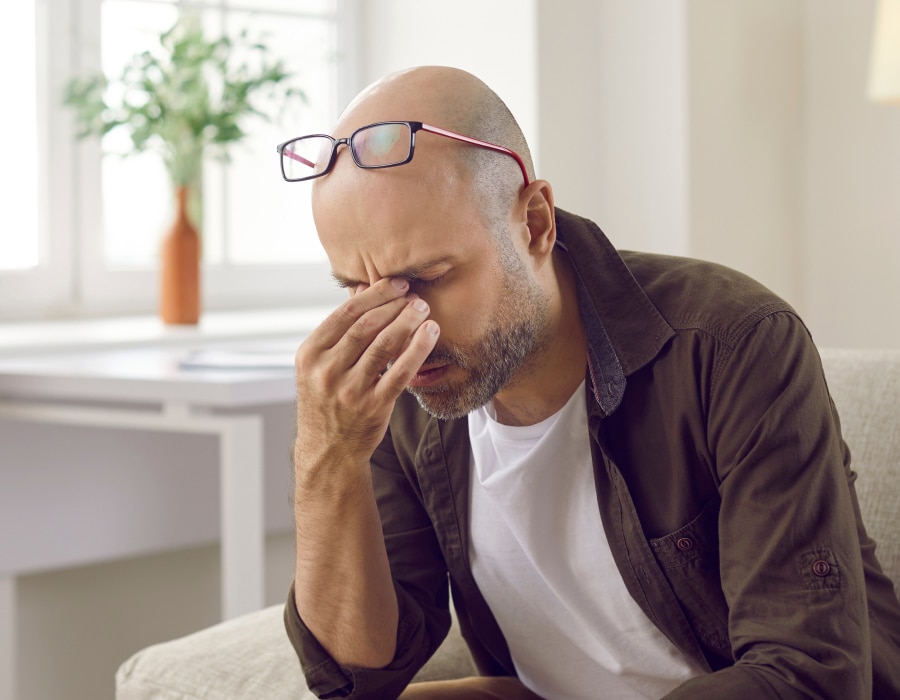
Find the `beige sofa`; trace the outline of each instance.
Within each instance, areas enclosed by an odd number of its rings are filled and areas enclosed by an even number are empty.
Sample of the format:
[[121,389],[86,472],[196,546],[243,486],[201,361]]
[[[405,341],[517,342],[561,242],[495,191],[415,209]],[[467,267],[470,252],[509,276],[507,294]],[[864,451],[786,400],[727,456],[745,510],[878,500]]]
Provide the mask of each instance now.
[[[116,677],[117,700],[222,700],[227,699],[304,700],[314,697],[307,689],[295,655],[284,632],[280,605],[215,626],[172,642],[156,645],[138,652],[121,666]],[[880,561],[895,582],[900,581],[900,351],[830,350],[821,352],[831,392],[842,419],[844,436],[852,451],[854,468],[860,474],[856,485],[867,528],[877,542]],[[443,646],[419,675],[420,679],[450,678],[473,673],[473,665],[455,627]]]

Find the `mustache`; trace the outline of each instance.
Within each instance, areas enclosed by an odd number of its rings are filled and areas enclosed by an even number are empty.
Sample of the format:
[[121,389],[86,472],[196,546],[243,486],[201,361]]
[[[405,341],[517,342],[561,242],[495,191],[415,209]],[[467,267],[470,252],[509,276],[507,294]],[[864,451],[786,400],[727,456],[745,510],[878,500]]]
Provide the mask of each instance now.
[[435,347],[432,351],[426,358],[422,365],[435,364],[460,364],[461,358],[459,354],[448,349]]
[[474,366],[471,353],[464,348],[454,345],[449,346],[436,346],[426,358],[422,365],[441,365],[446,364],[453,365],[463,370],[468,371]]
[[[435,347],[422,363],[422,366],[431,365],[441,365],[450,364],[455,365],[465,370],[469,368],[469,363],[465,353],[447,348],[443,347]],[[383,374],[395,363],[392,359],[379,374]]]

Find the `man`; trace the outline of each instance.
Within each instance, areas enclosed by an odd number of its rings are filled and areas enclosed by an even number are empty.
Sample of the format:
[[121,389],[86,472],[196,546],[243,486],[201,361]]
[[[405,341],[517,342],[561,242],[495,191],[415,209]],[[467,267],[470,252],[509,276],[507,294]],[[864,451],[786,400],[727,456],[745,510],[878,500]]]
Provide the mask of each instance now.
[[[804,326],[787,304],[739,273],[699,261],[615,251],[594,223],[554,208],[551,184],[535,178],[527,146],[510,112],[484,84],[463,71],[429,66],[392,75],[368,88],[347,109],[334,130],[337,138],[298,138],[279,147],[286,180],[314,178],[312,212],[336,279],[351,295],[297,350],[298,425],[295,446],[297,567],[284,617],[311,688],[322,697],[405,697],[688,698],[841,698],[900,697],[900,604],[877,562],[859,519],[846,450],[814,347]],[[448,578],[462,629],[482,676],[453,683],[406,686],[449,629]]]

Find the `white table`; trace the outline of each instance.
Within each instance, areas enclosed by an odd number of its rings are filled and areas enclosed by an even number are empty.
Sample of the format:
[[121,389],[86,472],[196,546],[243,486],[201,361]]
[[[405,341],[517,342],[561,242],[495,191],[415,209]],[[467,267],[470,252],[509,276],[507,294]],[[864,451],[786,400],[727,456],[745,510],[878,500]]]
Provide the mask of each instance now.
[[[222,613],[226,619],[263,607],[264,546],[262,420],[253,407],[276,403],[293,403],[296,394],[292,368],[287,366],[264,368],[183,368],[178,361],[186,356],[183,348],[127,349],[20,358],[0,357],[0,420],[19,421],[178,433],[206,434],[219,437]],[[16,578],[15,563],[0,561],[0,680],[0,700],[14,697]],[[272,347],[290,361],[290,349],[298,343],[293,339]],[[219,409],[229,409],[228,414],[215,413]]]

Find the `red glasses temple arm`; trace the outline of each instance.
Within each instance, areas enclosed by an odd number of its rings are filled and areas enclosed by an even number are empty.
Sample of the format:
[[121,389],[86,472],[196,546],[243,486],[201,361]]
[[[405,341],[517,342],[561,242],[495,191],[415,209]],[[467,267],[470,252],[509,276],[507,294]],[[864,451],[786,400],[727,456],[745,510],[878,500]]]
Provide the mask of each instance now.
[[515,159],[522,173],[526,187],[531,183],[524,162],[518,154],[510,149],[494,144],[469,137],[460,134],[427,124],[421,123],[422,130],[434,133],[467,143],[485,148],[508,155]]

